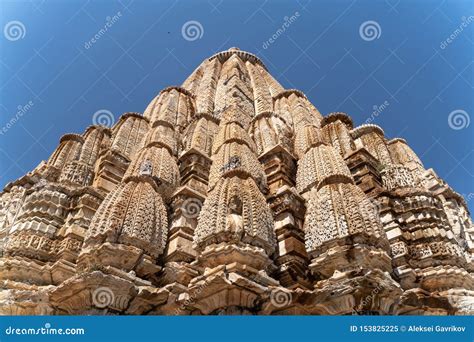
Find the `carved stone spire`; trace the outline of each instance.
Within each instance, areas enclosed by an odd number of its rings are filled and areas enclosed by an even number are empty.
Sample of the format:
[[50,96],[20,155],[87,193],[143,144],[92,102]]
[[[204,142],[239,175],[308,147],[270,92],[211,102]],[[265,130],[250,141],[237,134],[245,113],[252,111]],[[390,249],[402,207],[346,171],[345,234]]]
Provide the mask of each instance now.
[[[474,314],[474,284],[473,277],[474,228],[465,200],[431,170],[426,168],[403,138],[388,139],[377,125],[355,126],[349,115],[339,112],[322,115],[301,90],[282,88],[257,56],[234,47],[205,59],[181,86],[172,86],[157,92],[143,113],[124,113],[113,127],[91,126],[82,134],[65,134],[49,158],[23,177],[8,184],[0,195],[0,278],[4,285],[0,292],[0,314],[391,314]],[[103,306],[96,298],[103,289],[115,299]]]

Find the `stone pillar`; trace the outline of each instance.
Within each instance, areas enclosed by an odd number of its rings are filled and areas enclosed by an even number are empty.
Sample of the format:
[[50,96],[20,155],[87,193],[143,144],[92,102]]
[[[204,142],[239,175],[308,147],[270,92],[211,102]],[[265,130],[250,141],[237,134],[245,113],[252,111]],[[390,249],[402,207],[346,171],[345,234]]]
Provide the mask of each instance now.
[[233,307],[245,308],[251,311],[255,311],[259,298],[264,294],[266,286],[277,286],[278,282],[267,274],[272,271],[271,256],[275,250],[275,235],[272,214],[263,194],[268,191],[265,174],[256,156],[254,143],[247,134],[241,122],[236,114],[239,109],[230,106],[223,114],[218,134],[214,142],[207,198],[202,209],[194,237],[195,247],[198,253],[197,265],[200,269],[201,275],[191,281],[188,295],[182,298],[183,303],[187,302],[186,309],[192,312],[196,311],[205,314],[210,314]]
[[138,150],[143,147],[144,139],[149,127],[148,120],[138,113],[126,113],[120,117],[119,122],[113,127],[112,131],[111,148],[103,151],[96,163],[95,176],[92,186],[108,193],[114,189],[121,181],[131,160]]
[[381,193],[378,199],[381,204],[381,220],[391,245],[394,271],[395,276],[405,291],[396,312],[400,314],[434,314],[473,313],[473,303],[468,299],[472,296],[474,283],[470,274],[471,266],[470,255],[466,247],[459,244],[445,211],[442,201],[430,192],[417,186],[417,180],[409,168],[401,165],[393,165],[382,172],[382,177],[385,191]]
[[301,140],[300,153],[305,153],[298,163],[297,188],[307,200],[307,208],[304,226],[307,250],[311,260],[310,269],[314,278],[314,290],[321,295],[318,300],[324,303],[314,303],[308,309],[321,314],[388,314],[401,291],[398,285],[390,276],[391,262],[388,252],[389,245],[377,216],[377,212],[374,205],[354,183],[353,179],[341,156],[334,148],[323,143],[317,127],[305,126],[306,138]]

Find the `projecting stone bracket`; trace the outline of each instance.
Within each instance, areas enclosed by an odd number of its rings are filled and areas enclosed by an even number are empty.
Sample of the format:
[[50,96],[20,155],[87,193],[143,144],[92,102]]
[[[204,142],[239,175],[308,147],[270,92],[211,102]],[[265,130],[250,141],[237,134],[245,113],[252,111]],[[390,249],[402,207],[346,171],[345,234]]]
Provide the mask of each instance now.
[[54,309],[49,302],[49,296],[48,292],[55,287],[53,286],[42,286],[30,285],[23,283],[17,283],[13,281],[4,281],[1,283],[0,298],[0,315],[50,315],[54,313]]
[[[82,251],[78,259],[78,266],[79,270],[89,270],[95,267],[101,267],[117,274],[127,274],[127,272],[132,273],[145,278],[157,273],[161,270],[161,267],[157,265],[154,259],[148,255],[144,254],[142,250],[133,246],[115,243],[106,242],[97,247],[90,247]],[[99,266],[101,265],[108,265],[106,266]]]
[[259,301],[261,295],[265,293],[267,288],[248,278],[227,270],[221,269],[210,276],[204,277],[199,281],[195,281],[193,285],[189,288],[189,292],[181,294],[178,301],[182,308],[188,310],[191,314],[196,313],[208,315],[209,314],[255,314],[260,308]]

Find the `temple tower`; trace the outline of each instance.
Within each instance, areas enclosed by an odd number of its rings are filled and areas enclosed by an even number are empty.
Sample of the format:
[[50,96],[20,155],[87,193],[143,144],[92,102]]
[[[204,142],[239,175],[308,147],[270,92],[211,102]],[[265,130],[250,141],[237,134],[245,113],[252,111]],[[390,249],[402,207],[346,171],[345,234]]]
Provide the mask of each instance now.
[[125,112],[112,127],[90,126],[81,134],[65,134],[52,154],[29,173],[7,185],[0,196],[0,314],[164,314],[168,315],[249,314],[474,314],[474,284],[473,277],[474,227],[465,201],[431,169],[427,169],[403,138],[389,139],[378,125],[356,125],[348,113],[336,112],[322,115],[300,89],[286,89],[274,79],[258,56],[232,47],[205,59],[180,86],[171,86],[157,92],[143,112]]

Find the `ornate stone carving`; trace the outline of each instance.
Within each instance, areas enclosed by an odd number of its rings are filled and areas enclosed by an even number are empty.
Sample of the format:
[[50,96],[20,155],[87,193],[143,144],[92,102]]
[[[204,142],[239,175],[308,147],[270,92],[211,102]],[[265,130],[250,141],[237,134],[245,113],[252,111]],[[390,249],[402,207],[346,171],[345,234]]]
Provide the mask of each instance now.
[[327,178],[336,176],[341,178],[345,178],[347,182],[353,182],[349,169],[340,156],[333,148],[326,145],[320,145],[311,149],[298,161],[298,170],[296,182],[298,191],[303,193],[309,190],[313,187],[319,188]]
[[409,169],[401,165],[393,165],[395,166],[390,166],[382,170],[381,174],[384,187],[388,190],[391,190],[396,188],[409,187],[415,187],[416,183],[412,173],[411,173]]
[[273,221],[271,212],[265,203],[265,199],[252,179],[243,180],[236,176],[220,181],[213,190],[209,193],[202,209],[197,228],[195,231],[195,241],[198,248],[203,249],[207,244],[224,242],[245,243],[263,248],[270,255],[273,251],[275,247],[275,237],[273,229]]
[[[64,134],[52,155],[23,177],[8,184],[0,197],[0,314],[307,314],[474,314],[474,228],[465,200],[431,170],[425,170],[419,158],[402,138],[387,140],[382,129],[372,124],[355,127],[348,114],[337,112],[323,116],[300,90],[283,88],[269,73],[259,57],[233,47],[207,58],[181,85],[164,88],[148,105],[143,113],[125,113],[113,127],[90,126],[83,134]],[[93,301],[101,290],[111,299],[108,303]]]
[[132,178],[108,195],[102,204],[98,209],[85,238],[85,247],[96,245],[101,242],[108,242],[121,243],[134,246],[140,248],[150,255],[156,257],[164,251],[168,227],[166,210],[162,201],[153,184],[145,178]]

